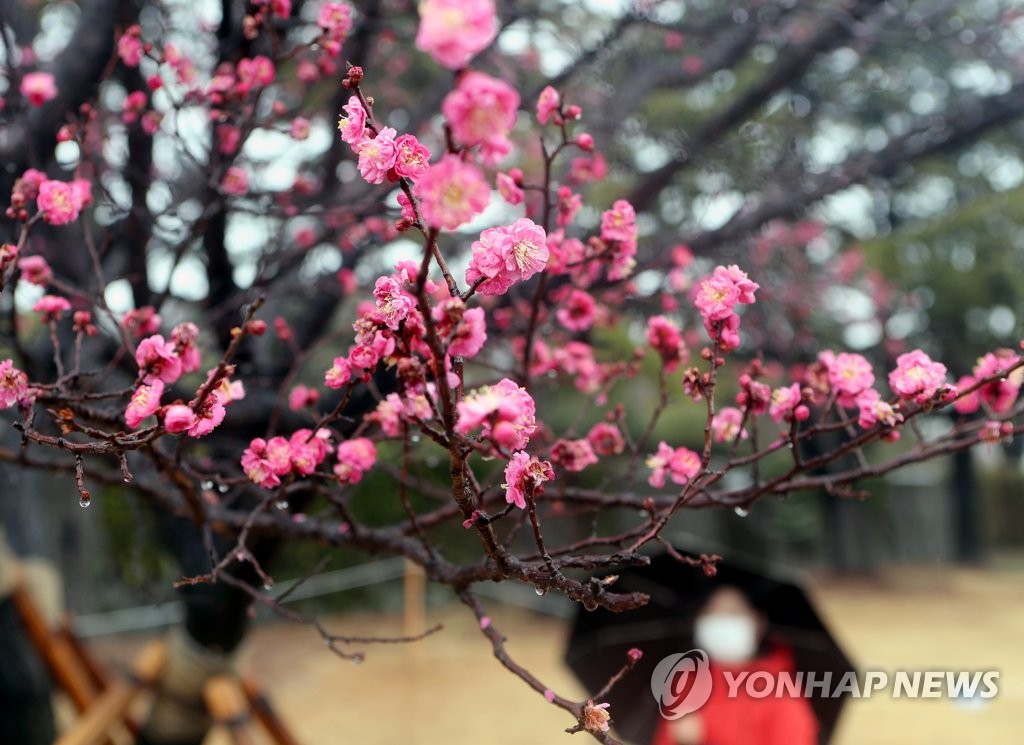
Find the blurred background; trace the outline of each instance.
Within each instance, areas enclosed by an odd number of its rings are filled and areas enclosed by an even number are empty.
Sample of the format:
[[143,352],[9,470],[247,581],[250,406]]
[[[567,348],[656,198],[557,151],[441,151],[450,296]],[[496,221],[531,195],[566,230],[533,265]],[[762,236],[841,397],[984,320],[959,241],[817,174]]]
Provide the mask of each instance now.
[[[525,99],[549,81],[584,108],[584,123],[605,156],[581,163],[578,187],[593,206],[627,196],[642,214],[638,312],[684,300],[689,281],[716,263],[738,262],[763,286],[758,305],[744,317],[745,348],[758,349],[781,371],[813,361],[824,346],[857,350],[885,370],[902,350],[919,347],[946,363],[954,381],[994,347],[1018,348],[1024,295],[1024,9],[1018,2],[987,0],[856,2],[649,2],[536,0],[502,7],[503,31],[480,65],[517,83]],[[815,492],[762,501],[747,512],[687,511],[677,516],[665,535],[680,547],[695,545],[798,572],[846,652],[860,669],[999,669],[1001,694],[994,700],[851,701],[835,738],[838,743],[1017,743],[1024,723],[1024,443],[1018,439],[919,464],[862,485],[871,495],[864,501]],[[446,630],[412,645],[373,647],[360,667],[335,659],[312,630],[255,613],[259,623],[245,643],[241,665],[262,681],[303,743],[336,742],[337,731],[358,732],[360,742],[559,742],[569,722],[495,662],[474,621],[443,586],[422,588],[405,561],[337,550],[288,602],[348,635],[414,632],[440,620]],[[331,133],[339,108],[336,75],[306,91],[313,136],[300,147],[267,134],[241,152],[254,183],[253,205],[225,205],[223,232],[230,289],[217,286],[205,241],[197,240],[174,265],[175,233],[189,228],[187,205],[203,198],[206,181],[159,131],[147,147],[158,155],[142,200],[152,215],[179,221],[145,245],[148,280],[114,283],[108,301],[120,313],[142,305],[167,281],[167,317],[214,311],[251,285],[257,268],[305,227],[315,231],[314,245],[280,275],[292,286],[335,295],[326,327],[345,330],[355,301],[337,288],[340,267],[370,278],[400,255],[404,244],[333,224],[313,207],[367,196],[350,160]],[[172,584],[182,573],[161,546],[151,508],[121,489],[96,489],[91,509],[82,510],[69,477],[0,465],[0,518],[14,552],[54,561],[77,632],[109,659],[123,661],[181,617]],[[168,1],[161,3],[22,2],[4,10],[5,29],[43,63],[59,62],[87,25],[114,9],[139,17],[145,34],[181,45],[207,77],[218,59],[216,29],[233,3]],[[355,3],[364,21],[363,66],[386,120],[438,134],[431,115],[452,81],[410,49],[416,14],[411,2]],[[562,695],[585,695],[562,661],[574,608],[564,600],[505,585],[479,589],[513,653]],[[139,81],[115,74],[96,91],[111,131],[108,182],[112,202],[140,185],[124,165],[140,146],[118,122],[123,98]],[[701,414],[676,389],[653,437],[693,447],[701,443]],[[613,389],[639,430],[658,397],[656,361],[648,359],[642,375]],[[352,507],[369,525],[404,519],[398,501],[375,498],[392,482],[380,473],[362,484]],[[569,425],[593,395],[555,382],[537,398],[554,430]],[[326,555],[321,546],[285,545],[271,569],[282,589]],[[591,341],[611,358],[621,357],[642,339],[643,328],[626,317],[622,324],[594,330]],[[304,174],[323,186],[294,215],[274,208]],[[454,526],[443,534],[449,555],[475,559],[477,548]],[[517,128],[525,171],[538,162],[526,112]],[[613,463],[589,469],[580,485],[600,486],[622,480]],[[271,311],[304,323],[295,297],[271,296]],[[316,386],[331,350],[319,350],[298,380]],[[444,484],[445,466],[428,452],[420,464],[429,481]],[[552,532],[563,541],[591,530],[587,516]],[[672,267],[673,248],[684,244],[696,257],[690,268]],[[185,140],[215,137],[200,117]],[[600,210],[587,206],[578,220],[583,229],[596,225]],[[318,4],[294,2],[297,18],[312,18]],[[607,514],[601,529],[628,523],[629,515]],[[57,150],[57,167],[72,167],[76,154]],[[923,427],[948,427],[949,417],[935,414]],[[437,498],[426,492],[413,501],[421,509]],[[287,69],[278,94],[293,95]]]

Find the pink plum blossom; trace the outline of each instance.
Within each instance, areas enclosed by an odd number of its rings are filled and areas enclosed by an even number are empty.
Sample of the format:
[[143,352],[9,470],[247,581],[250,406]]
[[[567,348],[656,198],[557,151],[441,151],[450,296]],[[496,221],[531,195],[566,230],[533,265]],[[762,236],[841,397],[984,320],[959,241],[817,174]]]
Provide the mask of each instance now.
[[480,146],[483,163],[495,164],[510,151],[511,145],[507,136],[515,125],[520,99],[518,92],[506,82],[477,71],[468,71],[459,76],[456,86],[446,97],[442,104],[442,111],[457,141],[467,147]]
[[619,429],[615,424],[607,422],[599,422],[594,425],[587,434],[587,438],[596,453],[601,456],[610,456],[620,454],[625,450],[625,441]]
[[191,428],[195,422],[195,416],[191,408],[185,405],[177,404],[166,407],[164,414],[164,426],[169,433],[179,433],[184,432]]
[[988,404],[995,413],[1006,413],[1011,409],[1018,397],[1024,375],[1024,368],[1018,368],[1009,373],[1005,373],[1020,362],[1021,357],[1010,349],[1002,349],[992,353],[988,353],[979,358],[973,370],[973,379],[978,380],[995,377],[992,381],[980,387],[977,392],[981,400]]
[[772,393],[768,412],[771,418],[778,423],[784,420],[789,421],[795,418],[799,420],[805,417],[806,406],[801,409],[802,393],[799,383],[794,383],[787,387],[776,388]]
[[597,457],[589,440],[585,439],[559,439],[553,445],[550,452],[551,459],[567,471],[572,472],[578,472],[598,462]]
[[18,262],[18,267],[21,272],[24,279],[31,284],[44,287],[49,284],[53,277],[52,271],[46,260],[41,255],[22,257]]
[[367,438],[361,437],[343,441],[337,446],[336,453],[337,463],[334,467],[334,472],[342,484],[355,484],[360,482],[365,472],[371,469],[377,460],[377,453],[374,443]]
[[647,336],[647,343],[658,352],[665,366],[666,371],[673,372],[681,362],[685,362],[687,356],[687,351],[683,345],[681,333],[677,325],[665,316],[654,316],[648,319]]
[[888,380],[891,389],[903,399],[916,399],[923,401],[932,398],[940,388],[946,385],[947,368],[941,363],[932,361],[922,350],[914,350],[897,357],[897,368],[889,373]]
[[349,383],[351,378],[351,365],[346,357],[336,357],[331,368],[326,371],[325,378],[325,385],[330,388],[335,389],[340,389]]
[[646,459],[646,465],[653,471],[647,482],[654,488],[664,488],[666,475],[676,484],[684,484],[697,475],[701,468],[700,458],[697,453],[685,447],[673,448],[663,441],[659,443],[657,452]]
[[265,489],[273,488],[280,485],[280,477],[276,474],[271,462],[267,457],[267,442],[262,438],[257,437],[252,440],[249,446],[243,453],[241,460],[241,465],[247,477],[254,483]]
[[871,387],[860,392],[856,397],[855,403],[859,409],[858,418],[858,424],[865,429],[869,429],[880,423],[891,427],[902,421],[902,415],[896,412],[892,406],[882,398],[878,391]]
[[10,408],[25,398],[28,392],[28,378],[26,374],[14,367],[11,359],[0,360],[0,409]]
[[597,308],[597,303],[591,295],[583,290],[573,289],[556,313],[556,318],[563,327],[572,332],[580,332],[588,330],[593,325]]
[[44,72],[30,72],[23,76],[20,86],[20,93],[28,102],[31,106],[38,107],[57,97],[57,90],[54,75]]
[[397,330],[404,319],[415,310],[416,304],[415,300],[405,289],[401,280],[394,275],[378,277],[375,286],[374,293],[379,316],[386,326],[393,330]]
[[609,730],[609,724],[611,717],[607,710],[611,704],[606,703],[596,704],[589,700],[583,709],[583,726],[587,731],[595,733],[607,733]]
[[414,186],[414,194],[420,201],[421,212],[428,225],[453,231],[485,210],[490,200],[491,190],[480,169],[473,165],[462,161],[457,155],[446,155],[421,176]]
[[33,311],[39,313],[43,322],[46,323],[57,321],[63,316],[63,314],[71,309],[70,303],[67,299],[60,296],[52,295],[43,295],[33,306]]
[[143,375],[143,381],[149,383],[158,379],[166,383],[173,383],[181,377],[183,371],[182,362],[176,353],[174,343],[164,341],[163,335],[153,335],[141,341],[136,350],[135,359],[140,371]]
[[748,439],[747,429],[741,427],[743,420],[743,413],[735,407],[724,407],[715,414],[712,423],[712,434],[716,442],[732,442],[736,440],[737,436],[742,440]]
[[490,228],[483,231],[479,239],[471,245],[472,253],[466,275],[466,281],[472,284],[483,278],[477,292],[484,295],[502,295],[517,281],[525,281],[544,269],[549,256],[544,230],[528,218],[520,218],[510,226]]
[[127,426],[133,429],[137,428],[144,419],[154,414],[160,405],[160,400],[165,388],[164,383],[158,378],[149,383],[139,386],[133,394],[126,408],[125,417]]
[[343,141],[355,147],[365,137],[367,113],[358,97],[352,96],[342,108],[348,114],[339,118],[338,127]]
[[[171,342],[178,357],[181,361],[183,373],[191,373],[199,370],[201,366],[201,352],[196,342],[200,329],[192,322],[183,322],[171,330]],[[156,314],[156,328],[159,328],[159,316]]]
[[70,183],[51,180],[47,180],[40,183],[37,200],[37,205],[46,222],[53,225],[62,225],[70,223],[77,219],[83,207],[87,205],[91,199],[90,187],[89,182],[82,180]]
[[826,366],[829,382],[841,405],[848,407],[853,407],[856,396],[874,384],[874,375],[871,364],[862,355],[851,353],[841,353],[835,356],[830,352],[823,352],[818,359]]
[[400,136],[395,140],[396,156],[394,171],[398,176],[414,181],[424,175],[430,167],[429,162],[431,155],[429,149],[424,145],[413,135],[405,134]]
[[373,184],[381,184],[385,179],[389,171],[395,166],[397,155],[397,150],[395,142],[396,130],[389,127],[383,127],[375,136],[362,139],[354,148],[358,156],[358,168],[360,173],[367,182]]
[[515,505],[521,509],[526,509],[528,499],[543,493],[543,484],[554,478],[554,471],[549,461],[541,461],[535,456],[531,456],[521,450],[512,456],[505,470],[505,481],[501,486],[506,489],[506,502]]
[[540,124],[547,124],[551,117],[559,111],[560,105],[560,98],[558,92],[550,85],[544,88],[539,95],[536,105],[536,115],[537,119]]
[[506,378],[491,386],[485,386],[471,392],[457,404],[458,420],[455,431],[464,435],[478,428],[482,428],[483,437],[490,438],[499,446],[514,450],[524,448],[537,427],[535,417],[535,402],[527,391],[511,380]]
[[422,0],[419,5],[420,23],[415,41],[416,47],[430,55],[441,65],[453,70],[465,67],[472,58],[490,45],[497,34],[497,20],[494,0]]
[[226,171],[221,183],[221,187],[225,194],[237,197],[242,197],[248,192],[249,184],[247,170],[241,166],[231,166]]
[[523,191],[513,178],[507,173],[501,172],[496,175],[496,185],[499,193],[505,201],[512,205],[517,205],[522,204],[524,197]]
[[187,431],[192,438],[201,438],[212,432],[222,422],[226,415],[226,408],[219,396],[214,394],[209,396],[200,409],[195,412],[195,419]]

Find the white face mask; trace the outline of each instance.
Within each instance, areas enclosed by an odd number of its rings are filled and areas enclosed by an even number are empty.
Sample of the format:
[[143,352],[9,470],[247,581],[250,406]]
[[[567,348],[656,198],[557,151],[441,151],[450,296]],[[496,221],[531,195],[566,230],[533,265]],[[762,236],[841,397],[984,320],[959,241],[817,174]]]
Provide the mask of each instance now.
[[696,619],[694,630],[695,645],[708,653],[710,657],[724,663],[734,663],[745,662],[754,656],[758,644],[756,623],[746,615],[712,613],[701,616]]

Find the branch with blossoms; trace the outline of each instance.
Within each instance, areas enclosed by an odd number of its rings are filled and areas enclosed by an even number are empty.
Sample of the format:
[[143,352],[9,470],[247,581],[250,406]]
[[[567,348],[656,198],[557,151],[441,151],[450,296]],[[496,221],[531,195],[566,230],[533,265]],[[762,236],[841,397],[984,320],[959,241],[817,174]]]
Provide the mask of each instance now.
[[[610,744],[615,713],[601,700],[630,673],[640,655],[632,651],[602,689],[580,702],[561,696],[510,656],[473,586],[505,580],[560,594],[585,608],[629,612],[648,597],[616,588],[616,569],[644,565],[663,544],[680,562],[708,571],[717,557],[687,558],[669,545],[663,533],[680,510],[716,507],[747,511],[761,499],[812,488],[859,499],[863,480],[972,446],[1007,440],[1019,432],[1024,361],[1018,350],[994,349],[954,382],[944,364],[913,348],[884,370],[859,353],[828,349],[800,368],[787,369],[748,341],[751,308],[764,303],[759,262],[712,262],[682,246],[648,258],[639,253],[642,219],[627,198],[590,198],[579,186],[607,172],[597,138],[582,128],[588,114],[570,92],[549,85],[526,103],[515,85],[482,64],[501,27],[492,0],[424,0],[413,45],[454,76],[433,118],[400,127],[388,68],[348,57],[350,35],[373,36],[380,18],[361,18],[346,3],[323,2],[312,23],[293,18],[289,0],[256,1],[230,31],[239,44],[219,44],[208,70],[167,40],[147,39],[137,24],[121,33],[107,67],[146,82],[113,113],[94,100],[72,114],[57,138],[80,148],[72,177],[55,179],[45,167],[20,170],[9,197],[10,242],[0,246],[0,297],[10,308],[10,357],[0,360],[0,405],[20,434],[20,447],[0,448],[0,462],[66,473],[84,507],[97,498],[96,485],[121,488],[192,522],[208,537],[209,570],[180,578],[178,586],[223,582],[291,620],[309,624],[345,659],[362,659],[351,647],[422,638],[362,639],[333,636],[321,622],[285,609],[265,591],[274,580],[252,544],[263,537],[409,558],[470,609],[499,662],[572,720],[568,729]],[[136,307],[118,316],[110,308],[107,289],[125,270],[110,258],[120,225],[141,218],[154,232],[132,250],[166,249],[168,281],[202,244],[209,283],[222,282],[207,308],[175,302],[170,283],[153,290],[143,260]],[[271,134],[304,144],[318,125],[303,107],[319,84],[344,101],[326,162],[350,161],[352,178],[341,194],[323,188],[344,176],[299,174],[287,191],[261,186],[251,153]],[[173,148],[193,183],[180,186],[164,208],[120,201],[98,143],[124,126]],[[281,220],[277,242],[251,258],[258,272],[249,285],[215,273],[229,262],[227,215]],[[740,118],[785,84],[781,71],[803,70],[853,28],[839,15],[725,117]],[[33,110],[58,98],[53,75],[34,70],[19,77],[20,104]],[[345,266],[308,280],[316,246],[336,242]],[[634,279],[643,272],[661,271],[669,289],[655,313]],[[365,500],[394,500],[404,517],[386,525],[359,516]],[[647,202],[697,151],[658,170],[638,191]],[[82,237],[84,270],[47,246]],[[691,413],[695,431],[664,440],[665,420]],[[756,29],[745,29],[720,55],[724,65],[754,42]],[[926,434],[919,420],[950,410],[956,419],[942,431]],[[211,125],[205,145],[183,122],[198,111]],[[657,394],[640,406],[634,393],[655,369]],[[632,16],[611,30],[616,39],[641,18]],[[189,200],[200,203],[191,223],[181,217]],[[639,344],[611,344],[642,328]],[[710,144],[719,132],[711,126],[695,139]],[[229,550],[214,550],[213,535],[227,538]],[[743,473],[740,486],[726,486],[726,474]],[[587,50],[576,64],[589,65],[600,55]],[[385,245],[398,257],[383,271]],[[330,321],[345,313],[348,323],[339,332]],[[242,566],[259,580],[251,583],[234,572]],[[878,3],[856,3],[858,19]],[[686,79],[703,75],[697,59]]]

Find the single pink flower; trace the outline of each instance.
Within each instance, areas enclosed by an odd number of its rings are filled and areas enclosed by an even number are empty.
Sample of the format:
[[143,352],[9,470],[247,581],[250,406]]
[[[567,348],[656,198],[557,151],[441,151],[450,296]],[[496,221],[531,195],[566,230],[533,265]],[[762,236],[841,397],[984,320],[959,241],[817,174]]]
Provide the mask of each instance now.
[[300,384],[293,387],[288,396],[289,408],[293,411],[299,411],[307,407],[315,406],[319,398],[319,392],[304,385]]
[[560,107],[560,98],[558,92],[551,86],[547,86],[541,91],[536,104],[536,115],[537,119],[540,124],[547,124],[551,117],[559,111]]
[[615,241],[624,242],[635,241],[637,236],[636,217],[634,208],[625,200],[616,200],[611,209],[602,213],[601,226],[601,239],[608,242]]
[[241,93],[267,86],[273,82],[275,75],[275,65],[269,57],[260,55],[253,58],[244,58],[239,60],[236,69],[238,81],[237,88]]
[[432,315],[438,334],[449,340],[448,353],[452,356],[473,357],[481,350],[487,338],[484,309],[477,307],[466,310],[464,302],[457,298],[449,298],[435,305]]
[[67,299],[60,296],[52,295],[44,295],[37,301],[33,307],[33,311],[39,313],[43,322],[48,323],[52,321],[57,321],[62,317],[64,313],[70,311],[71,307],[70,303]]
[[57,90],[54,75],[44,72],[30,72],[23,76],[20,86],[20,93],[32,106],[38,107],[57,97]]
[[185,405],[177,404],[166,407],[164,414],[164,426],[169,433],[178,433],[187,431],[195,424],[195,415],[190,407]]
[[525,281],[544,269],[549,256],[544,230],[527,218],[519,218],[511,226],[490,228],[483,231],[478,241],[471,244],[472,253],[466,275],[466,281],[474,285],[480,278],[485,280],[478,288],[479,293],[485,295],[503,295],[516,281]]
[[871,364],[862,355],[851,353],[841,353],[833,356],[831,352],[823,352],[818,359],[825,365],[828,372],[829,382],[841,405],[848,407],[855,405],[855,399],[858,394],[872,386],[875,378]]
[[607,422],[598,422],[588,432],[587,438],[596,453],[601,456],[610,456],[620,454],[625,450],[625,441],[619,429],[615,424]]
[[540,461],[536,456],[530,456],[523,450],[513,455],[505,470],[505,481],[501,486],[506,489],[506,501],[510,504],[514,504],[521,509],[525,509],[527,497],[533,497],[543,493],[543,484],[554,478],[554,471],[549,461]]
[[672,372],[688,358],[688,353],[683,343],[681,333],[677,325],[665,316],[653,316],[648,320],[647,341],[660,355],[667,371]]
[[869,388],[860,392],[856,397],[855,403],[859,410],[858,415],[858,423],[862,428],[869,429],[879,422],[891,427],[902,421],[902,415],[896,412],[890,404],[882,399],[879,393],[874,388]]
[[897,368],[889,373],[888,380],[891,389],[903,399],[916,398],[920,401],[928,400],[934,396],[940,388],[946,385],[947,370],[944,364],[932,361],[922,350],[914,350],[897,357]]
[[579,472],[599,461],[589,440],[585,439],[568,440],[559,438],[553,445],[550,452],[550,458],[568,472]]
[[166,388],[161,380],[157,379],[149,383],[139,386],[133,394],[126,408],[125,417],[127,426],[133,429],[138,427],[142,420],[154,414],[160,405],[160,400]]
[[14,367],[11,359],[0,360],[0,409],[7,409],[24,400],[28,392],[28,378],[26,374]]
[[377,452],[374,443],[366,438],[356,438],[340,442],[336,450],[337,463],[334,467],[334,472],[342,484],[355,484],[360,482],[365,472],[371,469],[376,462]]
[[304,117],[297,117],[290,123],[289,133],[292,138],[297,141],[304,141],[308,139],[310,132],[310,120]]
[[774,421],[779,422],[784,419],[788,421],[794,416],[794,411],[801,405],[802,393],[799,383],[794,383],[789,386],[775,389],[772,393],[768,413]]
[[524,200],[524,195],[522,189],[510,175],[501,171],[496,177],[496,185],[499,193],[510,205],[520,205]]
[[280,485],[280,480],[267,456],[267,442],[262,438],[254,438],[241,457],[241,465],[247,477],[254,483],[263,488],[270,489]]
[[22,274],[23,279],[34,285],[45,287],[52,280],[53,276],[51,268],[43,257],[38,255],[34,256],[28,256],[19,260],[18,267]]
[[973,370],[974,381],[995,377],[992,381],[980,387],[977,392],[980,399],[988,404],[994,412],[1002,414],[1008,412],[1017,400],[1024,377],[1024,368],[1018,368],[1009,373],[1005,373],[1020,361],[1020,356],[1014,351],[1007,349],[1000,349],[993,353],[988,353],[979,358]]
[[430,166],[429,162],[431,154],[428,148],[419,142],[414,135],[405,134],[400,136],[395,140],[396,152],[396,158],[394,166],[395,173],[399,176],[414,181],[418,179],[428,171]]
[[[196,342],[200,329],[192,322],[183,322],[171,330],[171,342],[178,357],[181,361],[183,373],[191,373],[199,370],[201,366],[201,352]],[[159,328],[159,316],[156,314],[156,328]]]
[[154,335],[142,340],[136,350],[135,359],[140,371],[144,374],[143,381],[149,383],[158,379],[168,384],[173,383],[181,377],[183,368],[181,360],[176,354],[174,344],[165,341],[163,335]]
[[245,196],[249,189],[248,173],[244,167],[240,166],[231,166],[227,170],[221,183],[221,188],[225,194],[232,196],[239,197]]
[[153,334],[159,331],[162,323],[162,318],[153,306],[143,306],[143,307],[127,311],[122,317],[121,322],[125,329],[132,331],[137,338]]
[[53,225],[62,225],[70,223],[77,219],[82,208],[85,204],[81,191],[71,183],[47,180],[40,184],[37,200],[37,205],[46,222]]
[[376,280],[374,294],[380,319],[390,329],[397,330],[402,322],[416,307],[416,301],[405,289],[402,281],[394,275],[381,276]]
[[422,0],[419,5],[420,23],[415,42],[416,48],[427,53],[443,66],[453,70],[465,67],[474,56],[488,47],[497,35],[497,20],[494,0]]
[[118,40],[117,49],[118,55],[124,64],[128,67],[138,67],[140,63],[144,51],[140,36],[141,32],[138,23],[129,27],[125,32]]
[[583,710],[583,725],[586,730],[596,733],[605,733],[609,731],[609,724],[611,717],[607,710],[611,704],[606,703],[598,704],[588,701]]
[[455,427],[456,432],[464,435],[480,427],[484,438],[490,438],[499,446],[514,450],[524,449],[537,427],[535,416],[535,402],[527,391],[511,380],[506,378],[491,386],[484,386],[471,392],[457,404],[458,420]]
[[340,389],[349,383],[351,378],[351,367],[346,357],[336,357],[331,368],[326,371],[325,378],[325,385],[330,388],[335,389]]
[[348,114],[339,118],[338,127],[343,141],[355,147],[365,137],[367,113],[358,97],[352,95],[342,109]]
[[733,442],[738,437],[743,440],[748,439],[748,434],[745,428],[741,428],[743,417],[743,413],[735,407],[724,407],[715,414],[712,423],[712,433],[716,442]]
[[379,184],[384,181],[388,173],[396,164],[397,150],[395,142],[396,130],[389,127],[384,127],[373,137],[366,137],[355,146],[355,150],[358,155],[358,169],[360,173],[367,182],[373,184]]
[[343,40],[350,32],[353,24],[351,7],[348,3],[334,2],[325,2],[320,9],[317,20],[317,25],[323,29],[329,36],[337,40]]
[[456,155],[446,155],[426,172],[414,186],[414,194],[420,201],[421,214],[430,226],[452,230],[466,223],[485,210],[490,200],[491,190],[481,171],[475,166],[464,162]]
[[518,92],[506,82],[477,71],[468,71],[459,76],[456,86],[446,97],[442,104],[442,111],[458,143],[467,147],[480,146],[483,163],[494,164],[512,149],[507,136],[515,126],[520,99]]
[[211,395],[207,399],[202,408],[195,413],[195,419],[187,431],[192,438],[200,438],[212,432],[223,420],[226,414],[226,409],[219,396]]
[[647,458],[646,465],[653,470],[648,482],[653,488],[664,488],[666,475],[676,484],[685,484],[700,472],[701,464],[699,456],[693,451],[685,447],[673,448],[663,441],[659,445],[656,453]]
[[591,295],[583,290],[573,289],[556,313],[556,318],[563,327],[572,332],[580,332],[585,331],[592,327],[595,319],[597,308],[597,303]]

